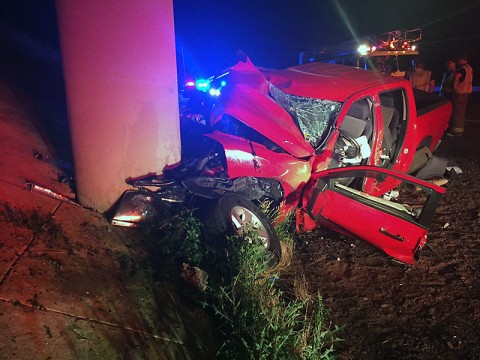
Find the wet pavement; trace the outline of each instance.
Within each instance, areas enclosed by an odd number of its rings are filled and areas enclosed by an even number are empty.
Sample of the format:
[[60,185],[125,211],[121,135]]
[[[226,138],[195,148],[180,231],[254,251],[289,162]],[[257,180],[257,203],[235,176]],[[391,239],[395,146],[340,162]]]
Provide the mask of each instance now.
[[38,134],[33,120],[15,94],[5,84],[0,84],[0,330],[3,335],[0,339],[0,359],[212,359],[213,340],[207,318],[201,309],[186,305],[177,294],[173,286],[155,281],[143,245],[142,233],[134,230],[113,227],[97,212],[25,189],[25,183],[33,183],[69,198],[74,198],[67,184],[58,181],[62,170],[57,167],[49,148]]

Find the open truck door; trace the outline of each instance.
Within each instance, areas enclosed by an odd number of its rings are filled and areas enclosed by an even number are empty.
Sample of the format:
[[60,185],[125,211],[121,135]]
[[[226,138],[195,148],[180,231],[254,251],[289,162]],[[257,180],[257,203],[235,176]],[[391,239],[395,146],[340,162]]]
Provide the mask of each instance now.
[[[312,188],[306,192],[306,209],[309,216],[318,223],[350,236],[362,239],[381,249],[391,256],[406,263],[414,263],[416,252],[426,243],[426,236],[437,207],[445,189],[419,179],[397,172],[373,166],[354,166],[356,167],[331,169],[317,173],[312,176]],[[400,192],[399,202],[373,196],[355,188],[355,181],[349,186],[342,185],[342,179],[356,178],[357,180],[372,178],[379,182],[384,181],[390,176],[399,184],[398,188]]]

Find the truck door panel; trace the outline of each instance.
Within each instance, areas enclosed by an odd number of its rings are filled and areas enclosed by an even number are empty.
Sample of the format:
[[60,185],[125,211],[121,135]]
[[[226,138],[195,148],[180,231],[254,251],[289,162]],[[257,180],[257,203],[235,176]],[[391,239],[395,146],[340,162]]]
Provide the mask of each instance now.
[[[371,166],[358,166],[350,169],[332,169],[316,174],[316,181],[307,203],[307,211],[310,217],[321,224],[331,227],[332,224],[343,233],[362,239],[381,249],[396,259],[408,263],[413,263],[416,251],[424,245],[428,230],[444,189],[421,180],[393,171]],[[425,193],[421,205],[412,206],[370,195],[353,187],[342,185],[341,178],[360,177],[379,179],[383,179],[391,177],[402,184],[408,197],[408,191],[415,191],[415,202],[419,202],[418,192],[413,190],[416,186]]]

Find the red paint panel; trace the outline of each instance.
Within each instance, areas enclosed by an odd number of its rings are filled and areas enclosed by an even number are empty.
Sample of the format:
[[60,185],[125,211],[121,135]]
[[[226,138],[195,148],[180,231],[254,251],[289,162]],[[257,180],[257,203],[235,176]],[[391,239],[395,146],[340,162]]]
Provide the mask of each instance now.
[[222,115],[226,114],[230,115],[254,129],[281,147],[294,156],[298,158],[308,157],[314,154],[314,149],[305,139],[289,113],[268,95],[268,84],[264,75],[248,60],[245,62],[240,62],[230,70],[229,80],[229,87],[225,89],[219,100],[221,105],[214,114],[213,118],[212,125],[219,121]]
[[[326,99],[343,102],[354,94],[366,89],[387,84],[396,83],[402,86],[409,86],[406,80],[401,79],[367,70],[342,65],[318,63],[309,63],[278,71],[272,70],[265,70],[264,72],[268,78],[272,78],[272,83],[278,83],[284,92],[291,94],[312,98]],[[285,79],[289,79],[289,83]]]
[[307,161],[296,159],[285,153],[279,153],[272,151],[261,145],[242,138],[218,132],[206,135],[220,143],[224,149],[227,163],[227,170],[229,178],[235,178],[243,176],[251,176],[269,178],[277,180],[281,183],[286,197],[303,183],[307,182],[311,174],[311,164]]
[[[342,194],[328,189],[324,194],[326,202],[330,205],[324,207],[321,215],[329,222],[333,223],[344,230],[344,232],[364,240],[381,249],[391,256],[406,263],[414,263],[414,255],[421,241],[427,235],[427,230],[415,224],[355,201]],[[396,236],[403,238],[403,241],[396,240],[382,232],[385,231]]]
[[[395,171],[369,166],[357,166],[350,168],[340,168],[327,170],[314,174],[311,181],[304,190],[303,209],[308,212],[317,222],[336,231],[362,239],[376,246],[395,258],[408,263],[413,263],[415,251],[425,243],[429,220],[438,203],[439,197],[433,194],[443,194],[445,189],[429,183]],[[392,181],[401,182],[401,181],[433,190],[432,195],[426,198],[422,213],[414,217],[401,205],[373,199],[370,195],[353,190],[348,191],[339,185],[334,185],[333,179],[348,177],[368,177],[375,178],[379,175],[392,177]],[[332,187],[340,187],[333,191]]]

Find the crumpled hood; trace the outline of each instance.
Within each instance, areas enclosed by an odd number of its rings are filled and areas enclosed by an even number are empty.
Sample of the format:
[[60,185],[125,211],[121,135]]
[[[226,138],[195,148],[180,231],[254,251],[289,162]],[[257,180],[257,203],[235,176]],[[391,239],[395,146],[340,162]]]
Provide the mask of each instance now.
[[289,153],[298,158],[308,157],[314,155],[314,149],[305,139],[289,113],[268,95],[268,82],[264,75],[255,67],[248,57],[245,62],[241,61],[231,68],[228,81],[228,86],[223,90],[218,103],[212,115],[212,125],[218,122],[224,114],[230,115],[252,128],[284,149]]

